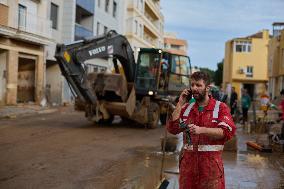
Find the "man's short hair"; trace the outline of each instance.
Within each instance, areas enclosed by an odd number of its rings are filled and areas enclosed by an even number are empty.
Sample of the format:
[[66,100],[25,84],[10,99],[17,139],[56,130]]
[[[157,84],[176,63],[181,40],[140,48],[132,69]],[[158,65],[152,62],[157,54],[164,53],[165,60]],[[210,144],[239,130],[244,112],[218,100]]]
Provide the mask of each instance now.
[[280,95],[284,95],[284,89],[282,89],[280,93]]
[[194,72],[191,76],[190,78],[193,80],[199,81],[197,80],[203,80],[206,86],[207,86],[211,83],[210,78],[210,77],[206,72],[198,71],[196,72]]

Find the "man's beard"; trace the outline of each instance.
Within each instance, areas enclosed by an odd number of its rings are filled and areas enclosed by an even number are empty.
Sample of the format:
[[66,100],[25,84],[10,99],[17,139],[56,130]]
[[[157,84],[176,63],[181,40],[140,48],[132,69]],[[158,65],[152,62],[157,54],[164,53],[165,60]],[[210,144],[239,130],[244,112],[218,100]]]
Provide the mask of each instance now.
[[206,97],[206,90],[201,91],[199,94],[199,92],[193,93],[193,95],[194,99],[198,102],[204,102]]

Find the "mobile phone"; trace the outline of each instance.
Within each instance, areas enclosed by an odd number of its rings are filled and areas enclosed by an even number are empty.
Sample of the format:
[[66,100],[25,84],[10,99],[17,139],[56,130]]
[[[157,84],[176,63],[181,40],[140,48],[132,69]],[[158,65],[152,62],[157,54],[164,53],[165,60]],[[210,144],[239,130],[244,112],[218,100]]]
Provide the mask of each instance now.
[[190,101],[192,97],[192,93],[191,89],[187,89],[189,94],[186,96],[186,101]]

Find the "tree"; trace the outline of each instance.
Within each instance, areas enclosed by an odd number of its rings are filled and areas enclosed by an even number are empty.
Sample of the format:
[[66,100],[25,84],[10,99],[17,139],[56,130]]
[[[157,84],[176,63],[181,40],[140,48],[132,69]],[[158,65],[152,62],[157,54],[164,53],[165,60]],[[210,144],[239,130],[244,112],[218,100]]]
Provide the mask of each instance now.
[[207,73],[210,77],[211,81],[214,81],[214,77],[215,73],[214,71],[209,69],[210,68],[200,68],[199,67],[200,71]]
[[215,85],[220,86],[222,85],[223,79],[223,68],[224,60],[220,61],[222,62],[217,63],[217,69],[214,74],[214,79],[213,79],[215,83]]

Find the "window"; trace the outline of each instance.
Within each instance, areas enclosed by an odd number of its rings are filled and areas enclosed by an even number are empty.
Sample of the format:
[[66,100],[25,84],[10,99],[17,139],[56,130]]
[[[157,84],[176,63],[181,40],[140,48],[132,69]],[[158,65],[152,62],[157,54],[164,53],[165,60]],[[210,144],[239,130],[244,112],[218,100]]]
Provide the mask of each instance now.
[[53,29],[57,29],[58,28],[57,23],[58,25],[58,6],[56,4],[52,3],[51,4],[50,19],[52,22],[52,27]]
[[179,45],[171,44],[171,48],[174,49],[179,50],[180,48],[180,46]]
[[140,34],[141,39],[143,36],[142,24],[139,24]]
[[26,25],[26,16],[27,8],[24,6],[20,4],[19,3],[18,12],[18,25],[19,29],[25,29]]
[[141,8],[141,12],[143,9],[143,0],[140,0]]
[[246,75],[246,77],[253,77],[253,66],[247,66]]
[[135,20],[135,33],[137,36],[138,32],[138,22],[139,21]]
[[113,5],[113,17],[116,17],[117,11],[117,4],[114,0]]
[[108,29],[105,25],[104,27],[104,34],[106,34],[108,30]]
[[171,72],[169,82],[169,90],[176,91],[182,90],[183,89],[188,86],[189,86],[189,61],[188,57],[175,55],[172,55],[171,58]]
[[109,0],[106,0],[105,3],[105,11],[108,12],[109,8]]
[[156,77],[160,61],[160,55],[156,53],[148,52],[141,52],[138,57],[138,61],[137,61],[139,65],[137,71],[137,79],[136,83],[138,88],[141,88],[150,90],[154,90],[156,87]]
[[100,29],[100,24],[101,23],[97,22],[97,32],[96,30],[97,34],[98,35],[99,35]]
[[251,42],[247,41],[235,41],[235,52],[251,52]]
[[282,65],[284,68],[284,47],[282,50]]

